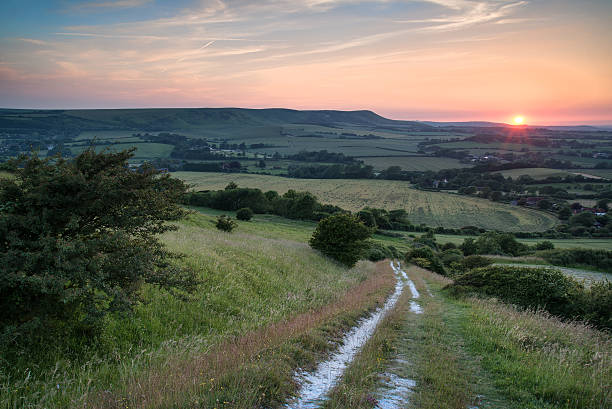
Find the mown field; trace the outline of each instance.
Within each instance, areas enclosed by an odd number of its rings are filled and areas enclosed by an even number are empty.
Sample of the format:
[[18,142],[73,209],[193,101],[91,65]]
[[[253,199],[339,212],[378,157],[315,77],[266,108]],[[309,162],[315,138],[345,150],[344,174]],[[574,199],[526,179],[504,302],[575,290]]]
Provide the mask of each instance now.
[[412,188],[408,183],[400,181],[372,180],[340,180],[294,179],[262,175],[209,173],[199,172],[176,172],[174,175],[186,181],[196,190],[223,189],[231,180],[243,187],[259,188],[264,191],[273,190],[283,193],[290,189],[301,191],[308,191],[316,195],[322,203],[331,203],[355,212],[367,206],[391,210],[403,208],[408,211],[410,221],[414,224],[424,223],[431,226],[458,227],[471,225],[491,229],[510,231],[544,231],[554,226],[558,222],[554,216],[533,210],[520,208],[475,198],[445,193],[420,191]]

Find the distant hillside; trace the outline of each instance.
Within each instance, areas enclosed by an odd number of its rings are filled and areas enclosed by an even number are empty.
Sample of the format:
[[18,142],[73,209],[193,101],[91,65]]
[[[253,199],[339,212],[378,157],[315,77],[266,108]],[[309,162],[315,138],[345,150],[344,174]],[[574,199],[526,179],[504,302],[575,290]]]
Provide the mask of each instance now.
[[391,120],[378,115],[370,111],[342,111],[328,110],[302,111],[286,109],[201,108],[167,109],[115,109],[93,110],[14,110],[6,109],[0,110],[0,129],[61,129],[74,131],[97,130],[130,129],[142,131],[187,130],[207,129],[222,127],[251,127],[276,126],[290,124],[304,124],[331,127],[342,127],[348,125],[407,131],[425,131],[433,129],[429,125],[417,122]]

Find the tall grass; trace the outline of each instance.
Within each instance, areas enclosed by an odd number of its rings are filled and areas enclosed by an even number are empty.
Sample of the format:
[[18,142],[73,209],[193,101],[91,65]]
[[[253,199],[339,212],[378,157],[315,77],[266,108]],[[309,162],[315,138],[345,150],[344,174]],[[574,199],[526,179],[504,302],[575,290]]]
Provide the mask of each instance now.
[[143,303],[137,305],[132,316],[108,315],[100,339],[87,346],[65,343],[61,340],[45,349],[24,354],[18,362],[0,361],[0,408],[71,407],[82,405],[90,397],[105,390],[112,391],[152,367],[159,367],[170,358],[182,360],[201,355],[224,340],[320,307],[336,300],[350,288],[363,281],[375,271],[372,263],[361,263],[351,271],[324,258],[305,244],[289,240],[268,238],[254,234],[217,232],[204,216],[194,214],[175,231],[164,235],[163,240],[170,249],[184,253],[186,257],[178,262],[197,269],[203,282],[197,293],[184,301],[154,287],[146,286],[142,290]]
[[470,299],[471,314],[464,324],[464,335],[472,352],[480,357],[481,366],[492,374],[496,385],[508,398],[526,408],[612,408],[612,340],[608,334],[596,330],[580,322],[565,322],[542,311],[520,310],[514,307],[491,300]]

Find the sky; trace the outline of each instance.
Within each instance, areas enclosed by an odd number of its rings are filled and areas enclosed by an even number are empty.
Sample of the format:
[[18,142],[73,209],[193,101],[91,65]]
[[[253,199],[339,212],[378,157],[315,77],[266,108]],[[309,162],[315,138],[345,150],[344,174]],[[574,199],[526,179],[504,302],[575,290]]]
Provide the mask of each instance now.
[[509,122],[517,115],[523,115],[528,124],[612,124],[612,0],[255,0],[112,0],[90,1],[52,0],[1,0],[0,5],[0,107],[13,108],[270,107],[309,109],[371,110],[392,119],[454,121],[480,120]]

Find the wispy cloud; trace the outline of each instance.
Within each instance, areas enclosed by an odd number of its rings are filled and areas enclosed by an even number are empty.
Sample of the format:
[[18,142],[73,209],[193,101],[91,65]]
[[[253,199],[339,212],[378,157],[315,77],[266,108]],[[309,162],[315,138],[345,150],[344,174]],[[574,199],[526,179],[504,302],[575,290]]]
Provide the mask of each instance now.
[[529,3],[523,0],[515,1],[504,1],[500,2],[487,0],[483,1],[469,0],[424,0],[430,3],[440,5],[455,12],[454,14],[441,17],[434,17],[426,19],[418,19],[396,20],[397,23],[422,23],[426,25],[420,29],[428,31],[452,31],[480,24],[500,21],[507,16],[520,7],[525,6]]
[[41,46],[47,45],[50,44],[46,41],[41,40],[37,39],[27,38],[17,38],[18,41],[20,41],[36,45]]
[[79,3],[70,7],[73,10],[86,10],[105,9],[130,8],[139,7],[152,2],[152,0],[116,0],[112,1],[92,1]]

